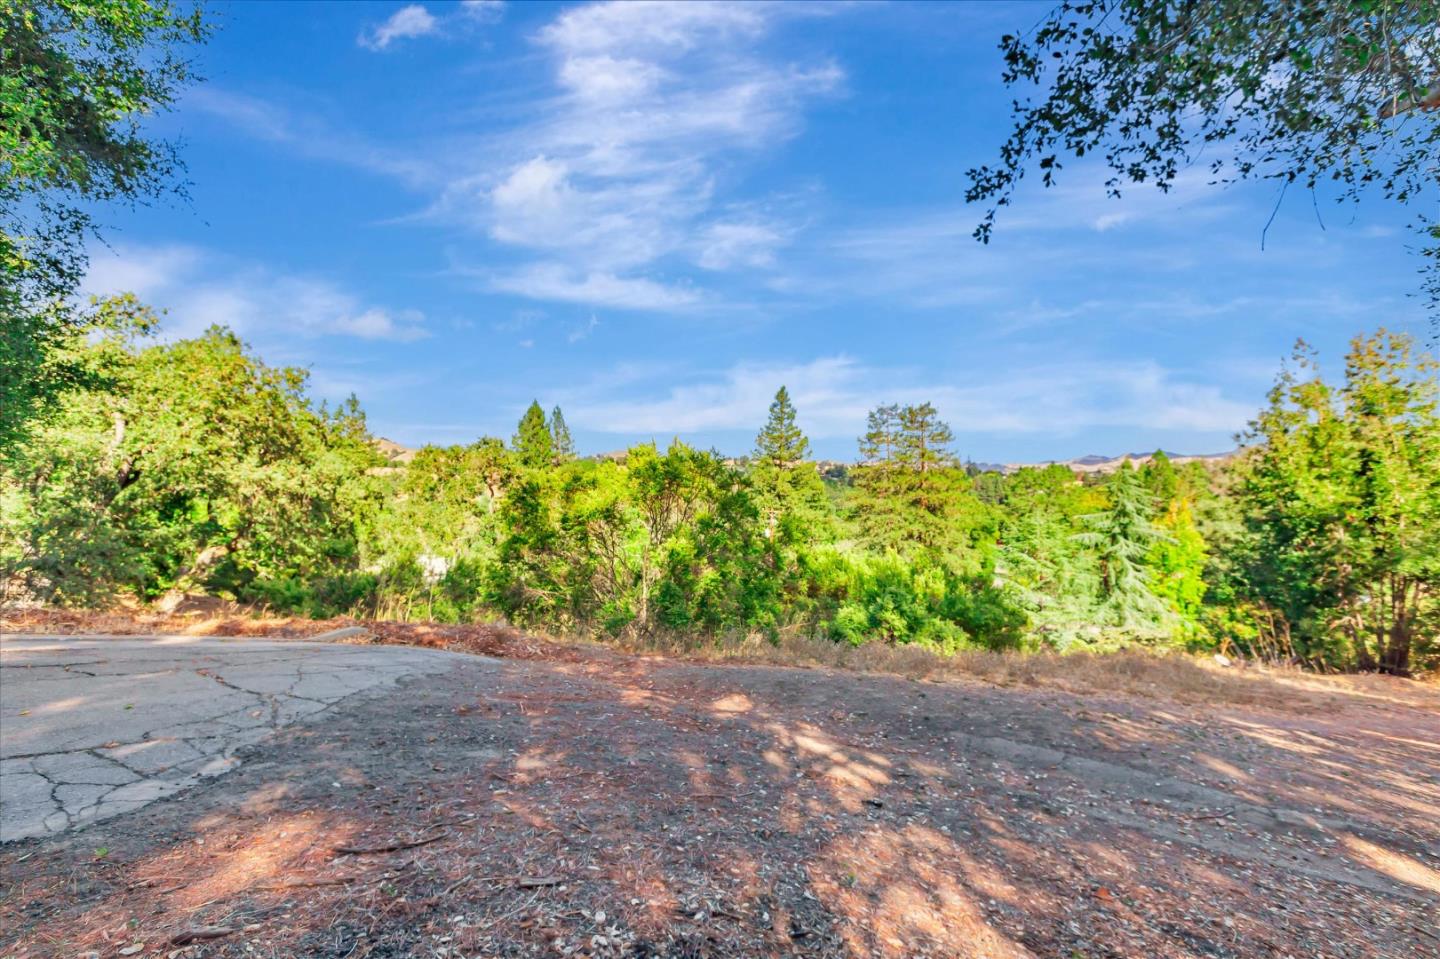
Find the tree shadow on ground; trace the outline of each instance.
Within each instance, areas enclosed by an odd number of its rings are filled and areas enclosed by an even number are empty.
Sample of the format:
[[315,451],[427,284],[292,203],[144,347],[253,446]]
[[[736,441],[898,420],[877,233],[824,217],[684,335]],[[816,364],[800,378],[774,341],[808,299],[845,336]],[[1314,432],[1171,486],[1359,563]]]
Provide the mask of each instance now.
[[16,844],[0,851],[7,886],[0,903],[0,943],[17,955],[412,956],[1162,956],[1185,957],[1440,955],[1433,924],[1440,902],[1440,733],[1433,713],[1360,709],[1323,715],[1216,709],[776,668],[712,668],[639,659],[604,663],[477,663],[391,692],[356,695],[319,723],[293,727],[251,750],[240,770],[180,797],[57,839]]

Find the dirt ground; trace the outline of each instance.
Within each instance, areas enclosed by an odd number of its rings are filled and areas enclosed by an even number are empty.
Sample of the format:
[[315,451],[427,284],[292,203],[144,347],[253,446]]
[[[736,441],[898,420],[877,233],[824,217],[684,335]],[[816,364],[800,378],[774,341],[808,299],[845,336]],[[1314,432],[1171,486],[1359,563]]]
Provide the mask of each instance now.
[[334,708],[324,725],[296,725],[253,747],[238,770],[181,795],[74,833],[0,847],[0,956],[481,956],[1440,957],[1440,694],[1404,680],[1373,680],[1251,701],[1177,702],[1163,696],[1112,695],[768,666],[703,664],[547,644],[500,632],[476,643],[505,658],[497,673],[459,666],[393,691],[357,694]]

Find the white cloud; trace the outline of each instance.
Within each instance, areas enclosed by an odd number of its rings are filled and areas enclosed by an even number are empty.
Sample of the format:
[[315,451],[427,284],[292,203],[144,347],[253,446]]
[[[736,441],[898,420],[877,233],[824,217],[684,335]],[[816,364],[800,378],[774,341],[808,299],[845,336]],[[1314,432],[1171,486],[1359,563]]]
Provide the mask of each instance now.
[[408,149],[379,145],[362,137],[340,130],[314,117],[295,112],[283,105],[205,84],[186,93],[184,106],[220,118],[258,139],[285,144],[304,155],[337,162],[394,177],[414,186],[431,186],[444,179],[429,158],[412,154]]
[[272,332],[314,337],[336,336],[375,340],[408,341],[428,336],[423,315],[413,310],[396,311],[367,303],[326,279],[279,272],[261,265],[234,261],[188,246],[157,247],[121,246],[93,253],[83,292],[98,295],[132,292],[149,304],[168,311],[161,334],[175,338],[195,335],[212,325],[224,325],[243,335]]
[[1242,427],[1253,412],[1252,405],[1227,398],[1218,387],[1189,382],[1175,372],[1149,361],[1034,365],[979,376],[969,371],[964,385],[924,379],[910,371],[869,367],[841,355],[799,364],[741,363],[699,382],[691,381],[656,394],[616,400],[580,392],[565,403],[575,408],[574,422],[585,429],[616,434],[750,430],[759,427],[777,388],[786,384],[799,412],[799,424],[815,439],[851,438],[861,431],[867,412],[880,404],[933,402],[958,434],[1030,433],[1067,434],[1107,427],[1228,434]]
[[462,0],[457,13],[451,16],[436,16],[421,4],[410,4],[398,10],[382,23],[361,32],[357,38],[359,45],[378,52],[387,49],[393,41],[446,34],[462,30],[469,24],[490,24],[500,20],[504,10],[503,0]]
[[701,267],[711,270],[728,270],[738,265],[756,268],[773,266],[775,259],[775,250],[786,240],[781,231],[771,224],[752,221],[732,221],[713,223],[701,233],[697,262]]
[[439,21],[421,4],[411,4],[399,9],[386,20],[372,29],[362,32],[356,40],[360,45],[376,51],[385,50],[394,40],[415,38],[435,33],[439,28]]
[[463,15],[484,23],[492,23],[500,19],[503,14],[505,5],[504,0],[462,0],[460,6]]
[[[758,52],[759,43],[782,18],[813,13],[786,5],[723,3],[597,3],[564,11],[536,35],[535,42],[549,58],[558,95],[535,104],[536,120],[501,137],[499,169],[454,177],[430,213],[478,227],[499,242],[535,250],[549,261],[534,268],[551,282],[511,281],[502,288],[538,298],[573,300],[587,291],[609,295],[595,305],[640,301],[657,310],[676,300],[674,290],[658,296],[655,271],[666,260],[689,260],[713,271],[768,267],[786,232],[781,224],[738,219],[715,209],[732,156],[768,149],[798,132],[806,105],[839,89],[844,75],[832,63],[782,63]],[[571,277],[590,277],[593,281],[554,282],[559,266]]]
[[598,319],[593,313],[585,323],[580,324],[571,330],[567,336],[567,342],[573,344],[588,338],[600,324]]
[[701,301],[699,295],[689,288],[664,284],[645,277],[623,277],[603,271],[577,272],[557,263],[537,263],[512,272],[493,275],[492,284],[495,289],[535,299],[552,300],[639,310],[678,310],[695,306]]

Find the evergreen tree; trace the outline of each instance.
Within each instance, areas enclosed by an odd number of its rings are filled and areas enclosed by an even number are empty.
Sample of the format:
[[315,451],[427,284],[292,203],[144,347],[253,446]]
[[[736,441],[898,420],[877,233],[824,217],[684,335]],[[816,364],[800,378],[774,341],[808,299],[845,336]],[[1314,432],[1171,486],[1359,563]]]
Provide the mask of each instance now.
[[829,505],[822,481],[814,464],[806,461],[809,450],[808,440],[795,422],[796,412],[785,387],[781,385],[770,407],[767,422],[757,436],[750,477],[755,503],[761,515],[763,534],[774,541],[779,533],[783,539],[821,541],[829,539],[833,530]]
[[1107,510],[1081,518],[1089,529],[1076,535],[1077,540],[1095,549],[1100,565],[1099,587],[1101,606],[1112,625],[1125,627],[1158,626],[1165,613],[1165,604],[1150,590],[1146,559],[1155,544],[1167,536],[1152,523],[1155,499],[1146,488],[1140,475],[1126,460],[1107,485],[1110,503]]
[[899,428],[900,407],[895,404],[879,406],[868,414],[866,432],[859,440],[859,447],[862,460],[867,464],[876,465],[889,465],[893,459]]
[[862,542],[875,549],[892,550],[906,557],[924,556],[953,567],[974,571],[976,534],[991,523],[991,512],[970,493],[970,480],[949,447],[954,435],[930,403],[915,406],[883,405],[870,413],[867,432],[860,440],[860,452],[866,463],[854,471],[857,492],[856,515]]
[[1175,499],[1179,491],[1180,483],[1179,475],[1166,453],[1162,450],[1156,450],[1152,457],[1140,470],[1144,484],[1157,501],[1159,508],[1164,509]]
[[914,472],[925,473],[938,469],[954,469],[958,462],[951,448],[954,438],[951,428],[938,418],[938,413],[931,403],[925,403],[918,406],[904,406],[899,412],[899,425],[894,456],[897,465]]
[[552,412],[550,422],[553,458],[557,464],[567,462],[575,458],[573,439],[560,407],[557,405]]
[[766,423],[756,438],[755,458],[766,460],[774,467],[786,469],[796,466],[807,458],[809,451],[809,441],[795,422],[796,412],[786,388],[782,384],[769,408],[769,415]]
[[522,466],[533,468],[544,468],[551,465],[554,453],[554,446],[550,425],[537,401],[533,401],[519,422],[516,433],[512,440],[512,446]]
[[1303,343],[1296,348],[1297,369],[1286,369],[1270,393],[1270,402],[1244,438],[1255,448],[1241,468],[1239,495],[1249,533],[1234,545],[1243,555],[1243,590],[1283,616],[1303,657],[1402,674],[1412,669],[1412,659],[1440,636],[1440,395],[1435,358],[1416,351],[1410,337],[1384,331],[1352,341],[1342,388],[1329,385],[1317,374],[1303,379],[1297,374],[1315,365]]

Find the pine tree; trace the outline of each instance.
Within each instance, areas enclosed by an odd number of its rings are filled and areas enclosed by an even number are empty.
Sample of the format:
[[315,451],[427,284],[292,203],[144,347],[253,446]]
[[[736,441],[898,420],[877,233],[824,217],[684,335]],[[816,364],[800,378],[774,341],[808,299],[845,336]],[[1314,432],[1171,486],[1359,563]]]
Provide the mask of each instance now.
[[1164,450],[1157,450],[1146,464],[1141,469],[1141,475],[1145,485],[1156,498],[1160,509],[1166,509],[1178,494],[1180,482],[1178,473]]
[[858,440],[861,457],[869,465],[889,465],[893,460],[899,429],[900,406],[894,404],[879,406],[869,413],[867,419],[867,432]]
[[867,432],[860,440],[860,453],[866,464],[854,470],[857,492],[857,517],[863,542],[875,549],[894,550],[904,556],[923,554],[958,569],[968,567],[973,557],[972,535],[989,522],[988,510],[969,491],[971,482],[950,448],[954,434],[930,403],[915,406],[882,405],[870,413]]
[[761,514],[765,537],[774,539],[778,528],[786,517],[792,517],[802,528],[806,537],[819,540],[828,539],[831,523],[823,483],[814,464],[806,461],[809,451],[809,441],[795,422],[796,412],[785,386],[780,386],[770,407],[768,421],[757,436],[754,458],[750,472],[752,489]]
[[551,465],[553,456],[553,443],[550,426],[538,401],[533,401],[519,422],[516,433],[512,440],[512,446],[521,464],[531,468],[543,468]]
[[550,422],[553,458],[556,464],[567,462],[575,458],[575,452],[572,435],[565,421],[561,408],[557,405],[552,412]]
[[1107,486],[1110,502],[1108,510],[1080,518],[1090,529],[1075,535],[1078,541],[1094,548],[1100,564],[1100,601],[1113,626],[1158,626],[1167,611],[1166,604],[1151,591],[1146,560],[1155,544],[1166,539],[1166,534],[1152,523],[1156,500],[1146,487],[1140,474],[1126,460]]
[[756,438],[756,458],[766,460],[775,467],[788,469],[797,465],[807,458],[809,451],[808,440],[796,423],[796,412],[786,388],[782,384],[769,408],[768,420]]
[[895,455],[898,466],[920,473],[956,466],[957,460],[950,447],[955,439],[951,428],[938,418],[938,413],[931,403],[903,407],[899,414],[899,427]]

